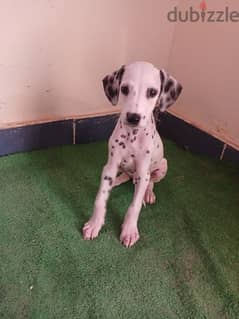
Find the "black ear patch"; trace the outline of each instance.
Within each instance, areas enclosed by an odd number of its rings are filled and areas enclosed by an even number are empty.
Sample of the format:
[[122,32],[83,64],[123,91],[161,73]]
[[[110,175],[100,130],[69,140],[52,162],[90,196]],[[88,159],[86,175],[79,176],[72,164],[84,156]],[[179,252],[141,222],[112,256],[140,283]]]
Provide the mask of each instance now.
[[170,78],[166,83],[165,87],[164,88],[164,92],[167,93],[168,93],[170,89],[174,84],[174,83]]
[[155,106],[158,109],[153,113],[163,112],[169,107],[173,104],[174,104],[177,99],[181,93],[182,91],[182,85],[174,78],[166,73],[165,70],[160,70],[161,87],[161,91]]
[[123,76],[125,70],[125,66],[123,65],[119,70],[115,71],[110,75],[105,76],[102,81],[103,83],[103,85],[104,91],[107,97],[112,104],[115,105],[118,103],[119,92],[120,86]]
[[165,76],[163,71],[161,69],[160,72],[161,85],[163,85],[165,80]]

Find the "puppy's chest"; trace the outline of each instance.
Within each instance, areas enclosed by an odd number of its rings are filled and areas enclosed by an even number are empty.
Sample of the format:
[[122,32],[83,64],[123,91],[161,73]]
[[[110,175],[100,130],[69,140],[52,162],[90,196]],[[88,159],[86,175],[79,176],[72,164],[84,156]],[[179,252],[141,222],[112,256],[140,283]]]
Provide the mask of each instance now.
[[142,158],[142,161],[146,156],[153,157],[154,153],[157,148],[157,144],[158,134],[155,130],[151,130],[142,128],[140,129],[133,129],[129,132],[121,130],[121,132],[117,134],[114,134],[113,138],[111,141],[111,146],[117,153],[121,160],[120,166],[126,171],[130,172],[134,172],[136,165],[136,160]]
[[139,155],[145,148],[145,152],[148,148],[153,149],[154,145],[154,139],[156,136],[156,132],[154,133],[150,133],[146,131],[143,130],[145,129],[133,129],[129,132],[125,131],[121,132],[115,136],[115,140],[114,141],[115,145],[117,148],[119,153],[123,156],[130,156],[135,155],[135,156]]

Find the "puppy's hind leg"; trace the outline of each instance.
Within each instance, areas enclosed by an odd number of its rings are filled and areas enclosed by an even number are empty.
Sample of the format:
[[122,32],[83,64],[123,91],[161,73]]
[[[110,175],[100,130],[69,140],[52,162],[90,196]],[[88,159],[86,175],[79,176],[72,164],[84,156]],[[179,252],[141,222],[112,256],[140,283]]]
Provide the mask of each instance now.
[[153,181],[155,183],[159,182],[159,181],[165,177],[168,169],[167,161],[164,157],[160,162],[158,167],[154,170],[151,173],[151,181]]
[[147,204],[154,204],[156,200],[156,197],[153,191],[154,183],[155,182],[150,181],[145,192],[143,203],[144,205]]
[[113,187],[119,186],[121,184],[126,182],[131,178],[124,172],[123,172],[118,176],[117,176],[114,183],[113,182]]
[[167,160],[164,158],[163,158],[160,163],[158,168],[157,168],[151,172],[150,181],[146,190],[144,197],[144,204],[154,204],[156,200],[156,196],[154,192],[153,191],[154,183],[156,183],[160,181],[160,180],[164,178],[167,172]]

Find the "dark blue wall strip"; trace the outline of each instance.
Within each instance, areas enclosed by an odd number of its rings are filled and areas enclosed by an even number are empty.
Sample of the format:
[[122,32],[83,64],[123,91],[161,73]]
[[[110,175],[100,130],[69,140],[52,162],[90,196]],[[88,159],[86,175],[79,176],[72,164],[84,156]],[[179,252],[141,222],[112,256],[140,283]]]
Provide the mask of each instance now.
[[220,159],[221,154],[223,149],[224,143],[205,132],[178,118],[168,113],[163,113],[162,117],[158,128],[161,135],[176,142],[179,145],[185,149],[197,153],[201,154],[205,154],[211,157],[215,158]]
[[[69,120],[52,122],[0,130],[0,156],[19,152],[70,144],[77,143],[75,144],[88,143],[103,140],[107,140],[110,136],[118,119],[118,115],[107,115],[98,117],[83,119]],[[180,119],[168,113],[161,114],[161,120],[158,129],[162,137],[172,140],[185,149],[195,153],[204,154],[217,159],[220,159],[224,147],[224,143],[203,131]],[[231,147],[227,146],[224,153],[223,159],[229,161],[239,163],[239,152]]]
[[0,130],[0,155],[7,155],[13,153],[51,147],[56,146],[68,144],[72,144],[73,139],[72,124],[72,120],[64,120],[66,121],[61,121],[32,125],[14,128],[4,129]]
[[108,116],[104,116],[92,118],[76,120],[75,123],[75,138],[76,144],[87,143],[93,142],[101,140],[105,140],[109,138],[116,124],[118,117],[118,115],[110,115]]

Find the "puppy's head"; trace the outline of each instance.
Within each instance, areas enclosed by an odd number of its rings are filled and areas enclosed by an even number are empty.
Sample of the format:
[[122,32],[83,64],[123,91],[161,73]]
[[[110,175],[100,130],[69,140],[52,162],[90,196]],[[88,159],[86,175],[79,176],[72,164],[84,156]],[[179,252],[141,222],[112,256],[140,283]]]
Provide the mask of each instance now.
[[121,116],[125,124],[132,126],[146,126],[151,117],[153,111],[157,109],[159,112],[163,112],[176,101],[182,90],[182,87],[175,78],[169,75],[163,70],[159,70],[151,64],[146,62],[136,62],[126,66],[123,66],[112,74],[103,78],[103,85],[106,96],[113,105],[119,104],[122,108]]

